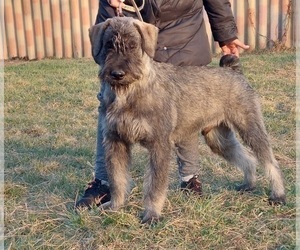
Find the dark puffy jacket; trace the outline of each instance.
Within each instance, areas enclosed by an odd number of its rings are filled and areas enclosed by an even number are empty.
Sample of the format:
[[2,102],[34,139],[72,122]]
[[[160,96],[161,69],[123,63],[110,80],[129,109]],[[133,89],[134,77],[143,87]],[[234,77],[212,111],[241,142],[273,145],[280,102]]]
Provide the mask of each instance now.
[[[203,17],[203,5],[208,15],[214,39],[222,45],[235,39],[237,31],[236,27],[229,0],[184,0],[145,0],[145,5],[141,13],[145,22],[151,23],[159,28],[159,33],[157,45],[157,49],[154,60],[161,62],[167,62],[176,65],[205,65],[211,62],[211,54]],[[98,13],[96,23],[103,22],[108,18],[116,15],[115,9],[110,6],[106,0],[100,0]],[[135,13],[133,13],[123,10],[123,15],[136,17]],[[141,0],[137,1],[138,5]]]

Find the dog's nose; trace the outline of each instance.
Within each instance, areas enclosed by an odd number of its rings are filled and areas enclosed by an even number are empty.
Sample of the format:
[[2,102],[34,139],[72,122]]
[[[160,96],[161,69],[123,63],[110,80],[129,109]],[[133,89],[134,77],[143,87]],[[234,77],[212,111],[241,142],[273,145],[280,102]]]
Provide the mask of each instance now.
[[114,71],[110,71],[112,72],[110,73],[113,78],[117,80],[120,80],[124,78],[125,74],[126,73],[122,70],[112,70]]

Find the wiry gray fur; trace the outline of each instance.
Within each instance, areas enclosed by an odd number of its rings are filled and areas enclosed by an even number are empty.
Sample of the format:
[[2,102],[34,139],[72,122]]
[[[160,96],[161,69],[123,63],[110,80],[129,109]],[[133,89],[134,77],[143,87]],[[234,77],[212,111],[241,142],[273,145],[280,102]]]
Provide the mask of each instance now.
[[[130,154],[131,146],[135,143],[139,143],[148,149],[150,154],[150,165],[147,169],[144,184],[144,202],[145,210],[142,222],[148,222],[159,217],[166,197],[168,182],[169,163],[172,149],[176,143],[184,141],[188,134],[201,131],[207,143],[214,152],[222,156],[229,162],[240,168],[244,173],[244,182],[239,189],[250,190],[255,187],[256,177],[256,158],[265,168],[266,174],[270,180],[271,186],[270,201],[285,203],[285,193],[282,175],[271,149],[267,133],[264,125],[258,96],[250,86],[244,75],[229,68],[211,67],[177,67],[170,64],[160,63],[151,60],[155,52],[157,28],[153,26],[131,18],[121,17],[106,20],[106,22],[93,26],[90,30],[93,57],[100,66],[100,74],[102,99],[101,108],[101,124],[104,130],[104,141],[106,152],[106,160],[111,192],[111,201],[102,207],[117,209],[124,204],[129,177],[128,166],[130,162]],[[238,142],[233,131],[237,131],[246,145],[250,148],[251,152]]]

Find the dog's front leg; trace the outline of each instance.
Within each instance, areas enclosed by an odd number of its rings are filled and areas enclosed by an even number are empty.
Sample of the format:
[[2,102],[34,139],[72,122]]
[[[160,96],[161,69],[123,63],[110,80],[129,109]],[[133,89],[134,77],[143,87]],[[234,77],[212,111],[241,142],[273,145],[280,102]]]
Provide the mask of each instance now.
[[154,142],[149,149],[150,155],[150,166],[147,171],[145,178],[144,185],[144,205],[145,209],[142,220],[142,223],[151,223],[159,219],[164,203],[166,197],[168,184],[168,176],[170,160],[171,150],[171,145],[166,143],[158,142]]
[[[111,200],[109,204],[109,209],[117,210],[120,206],[124,205],[125,200],[128,189],[128,184],[129,176],[128,167],[130,160],[130,145],[116,137],[112,139],[107,137],[105,140],[106,162],[107,173],[109,180],[110,189],[111,195]],[[108,208],[105,205],[104,208]]]

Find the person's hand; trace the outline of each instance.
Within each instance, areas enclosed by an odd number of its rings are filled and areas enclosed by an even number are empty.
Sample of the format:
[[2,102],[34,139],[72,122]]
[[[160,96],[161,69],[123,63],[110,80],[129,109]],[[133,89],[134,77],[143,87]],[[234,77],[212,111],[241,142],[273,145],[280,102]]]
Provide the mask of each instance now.
[[118,8],[121,2],[122,4],[124,2],[124,0],[122,1],[123,0],[108,0],[109,5],[113,7]]
[[236,39],[231,42],[221,47],[223,54],[223,55],[232,54],[237,56],[238,58],[239,56],[239,48],[241,48],[245,50],[249,49],[251,47],[248,45],[246,45],[239,40],[240,39]]

